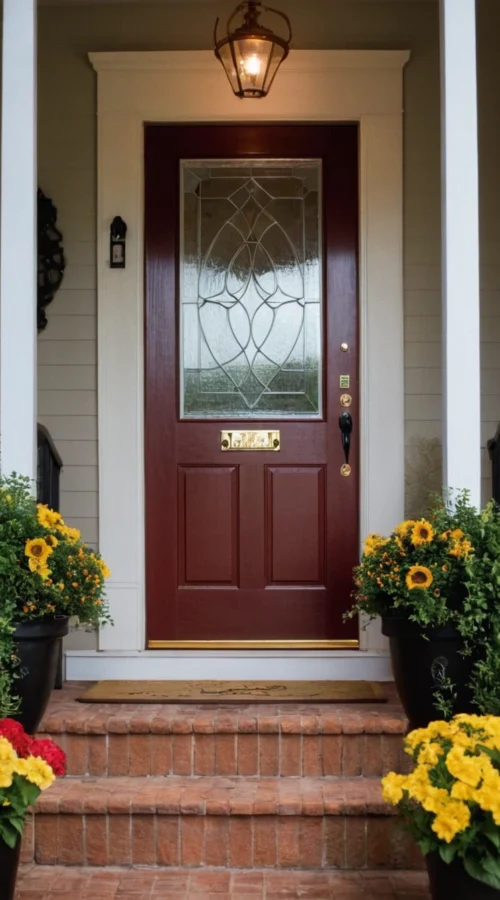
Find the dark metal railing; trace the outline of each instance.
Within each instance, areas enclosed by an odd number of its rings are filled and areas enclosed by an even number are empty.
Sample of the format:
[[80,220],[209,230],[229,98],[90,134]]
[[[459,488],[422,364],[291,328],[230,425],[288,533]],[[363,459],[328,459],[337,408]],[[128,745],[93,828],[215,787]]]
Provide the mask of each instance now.
[[62,467],[62,460],[48,431],[44,426],[39,424],[37,430],[37,449],[38,453],[37,468],[37,496],[38,502],[48,505],[52,509],[59,511],[60,499],[60,491],[59,487],[60,477],[60,471]]
[[[62,466],[62,460],[50,434],[45,426],[38,424],[37,429],[37,501],[47,505],[52,509],[59,511],[60,501],[60,473]],[[55,684],[56,689],[62,689],[62,669],[63,655],[61,638],[59,649],[59,656]]]

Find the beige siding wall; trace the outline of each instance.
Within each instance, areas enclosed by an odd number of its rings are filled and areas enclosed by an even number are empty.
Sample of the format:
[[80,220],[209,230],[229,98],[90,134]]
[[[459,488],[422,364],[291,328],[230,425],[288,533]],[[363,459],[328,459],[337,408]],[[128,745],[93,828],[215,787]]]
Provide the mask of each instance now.
[[[40,16],[39,83],[39,183],[57,204],[68,264],[64,285],[48,312],[49,324],[39,341],[40,418],[49,428],[63,456],[62,510],[92,544],[98,542],[98,504],[96,364],[96,274],[95,241],[96,186],[96,81],[87,59],[88,50],[209,48],[214,18],[233,6],[225,0],[197,4],[185,1],[161,6],[103,6],[41,9]],[[439,51],[437,3],[336,0],[288,0],[283,4],[293,21],[296,48],[410,48],[413,56],[405,74],[405,302],[407,490],[409,512],[420,512],[426,489],[439,486],[441,393],[439,98]],[[497,165],[500,146],[500,65],[496,44],[500,29],[500,5],[497,0],[478,0],[481,188],[481,252],[483,349],[482,444],[493,434],[500,416],[500,218],[500,178]],[[483,481],[485,498],[489,491],[489,467],[484,450]]]

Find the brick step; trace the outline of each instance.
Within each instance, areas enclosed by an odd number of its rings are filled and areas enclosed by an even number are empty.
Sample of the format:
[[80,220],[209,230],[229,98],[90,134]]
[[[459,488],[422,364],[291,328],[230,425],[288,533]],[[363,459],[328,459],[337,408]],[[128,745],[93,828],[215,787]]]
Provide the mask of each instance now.
[[399,871],[367,871],[358,873],[299,871],[255,871],[206,869],[202,870],[160,869],[142,871],[119,868],[102,869],[31,866],[22,869],[18,879],[18,900],[52,897],[71,896],[75,900],[90,898],[125,900],[165,900],[168,896],[179,900],[202,900],[209,897],[219,900],[268,900],[302,898],[334,898],[347,897],[351,900],[422,900],[429,897],[427,876],[423,873]]
[[327,705],[312,707],[272,707],[265,705],[251,707],[129,706],[79,704],[74,702],[53,704],[42,724],[42,729],[61,745],[68,755],[68,775],[154,776],[158,775],[285,776],[380,776],[393,769],[401,772],[409,762],[402,749],[402,737],[406,728],[406,719],[397,705]]
[[414,869],[422,867],[420,856],[392,808],[383,803],[379,779],[351,778],[205,778],[64,778],[39,798],[35,813],[34,859],[38,864],[103,866],[114,865],[256,868],[262,867],[363,869],[368,868]]

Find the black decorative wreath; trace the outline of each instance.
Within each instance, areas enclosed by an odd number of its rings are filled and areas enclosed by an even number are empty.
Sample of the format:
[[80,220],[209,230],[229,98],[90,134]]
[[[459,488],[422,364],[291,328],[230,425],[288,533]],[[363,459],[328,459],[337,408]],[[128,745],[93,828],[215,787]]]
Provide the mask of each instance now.
[[53,299],[62,282],[66,264],[62,244],[62,235],[56,226],[57,216],[57,210],[52,201],[44,194],[42,190],[38,188],[38,273],[37,296],[37,326],[40,333],[47,325],[45,309]]

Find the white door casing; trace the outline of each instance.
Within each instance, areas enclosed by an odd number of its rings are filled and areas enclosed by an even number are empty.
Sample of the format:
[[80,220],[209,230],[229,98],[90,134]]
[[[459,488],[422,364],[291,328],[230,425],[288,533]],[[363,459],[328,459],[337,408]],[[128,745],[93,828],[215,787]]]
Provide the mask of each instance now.
[[[98,357],[100,516],[100,550],[113,572],[108,590],[114,625],[100,632],[99,649],[112,652],[125,663],[124,678],[133,674],[127,659],[141,653],[145,648],[143,396],[143,126],[145,122],[307,122],[356,121],[360,123],[360,361],[361,432],[360,511],[362,537],[372,531],[388,532],[404,516],[403,235],[403,148],[402,135],[403,69],[410,56],[408,51],[295,51],[284,64],[267,99],[241,101],[233,96],[221,68],[210,51],[127,52],[91,53],[89,57],[98,75]],[[127,222],[127,267],[123,270],[109,269],[109,227],[116,214]],[[360,634],[361,648],[370,654],[384,648],[377,625]],[[69,652],[69,675],[85,678],[86,669],[79,657],[88,653]],[[119,678],[118,669],[105,671]]]

